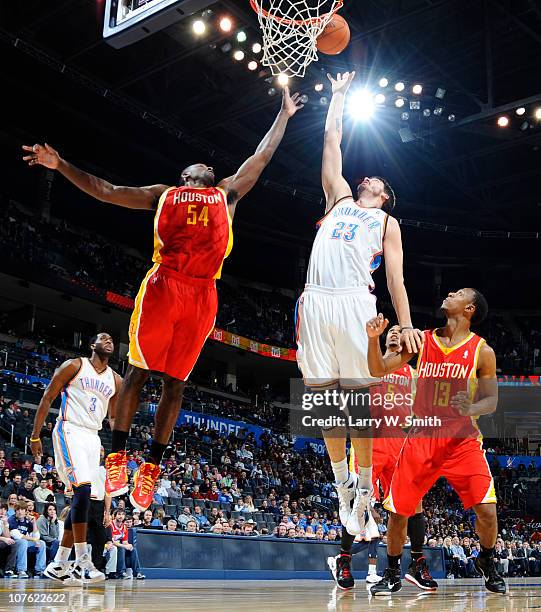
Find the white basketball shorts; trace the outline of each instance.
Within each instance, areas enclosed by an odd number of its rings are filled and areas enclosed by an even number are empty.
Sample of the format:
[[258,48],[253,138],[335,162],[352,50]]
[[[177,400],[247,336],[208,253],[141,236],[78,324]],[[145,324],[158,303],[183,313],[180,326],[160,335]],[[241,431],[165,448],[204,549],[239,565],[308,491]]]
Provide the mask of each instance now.
[[55,458],[55,465],[62,481],[66,487],[67,492],[71,490],[73,486],[96,483],[99,473],[101,441],[97,432],[92,430],[75,425],[67,421],[58,420],[54,429],[52,438]]
[[307,284],[298,302],[296,327],[297,333],[297,361],[307,386],[317,387],[339,382],[343,388],[361,388],[379,381],[370,376],[367,362],[368,342],[366,331],[366,322],[377,315],[375,296],[371,294],[368,287],[345,289],[326,288]]

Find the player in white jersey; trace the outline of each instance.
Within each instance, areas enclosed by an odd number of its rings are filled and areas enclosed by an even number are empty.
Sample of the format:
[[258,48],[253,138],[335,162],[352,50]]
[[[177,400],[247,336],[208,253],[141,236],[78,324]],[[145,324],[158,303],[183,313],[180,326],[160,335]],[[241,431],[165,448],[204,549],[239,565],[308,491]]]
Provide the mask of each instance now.
[[[114,350],[113,340],[108,333],[100,333],[92,339],[90,346],[92,353],[90,358],[83,357],[67,360],[56,370],[41,400],[37,410],[31,440],[31,450],[34,455],[42,454],[40,433],[53,401],[62,393],[62,401],[53,434],[55,465],[67,491],[73,494],[70,513],[65,521],[63,538],[55,558],[45,570],[45,575],[64,584],[80,584],[104,580],[106,576],[95,568],[87,551],[87,528],[92,486],[99,479],[99,471],[101,443],[98,433],[108,413],[110,422],[114,420],[116,399],[122,378],[107,365]],[[76,558],[74,563],[69,563],[69,556],[74,545]]]
[[[345,96],[354,77],[353,73],[338,74],[336,80],[329,75],[333,94],[326,121],[322,171],[322,182],[326,197],[325,216],[320,220],[310,259],[306,286],[297,306],[297,359],[306,384],[313,391],[331,389],[358,390],[357,403],[364,403],[364,412],[354,415],[351,402],[348,409],[352,417],[369,418],[369,394],[361,392],[371,383],[367,361],[368,341],[365,326],[367,321],[377,315],[372,276],[384,257],[388,287],[402,332],[405,346],[420,348],[421,334],[412,327],[409,304],[403,278],[403,258],[400,228],[397,220],[389,215],[395,204],[395,196],[388,182],[378,177],[365,178],[358,186],[356,199],[342,174],[342,156],[340,147]],[[350,588],[354,585],[350,568],[351,546],[356,535],[364,533],[367,507],[372,493],[372,443],[369,427],[350,427],[351,442],[359,463],[359,475],[349,472],[346,455],[347,427],[330,427],[322,431],[334,474],[342,525],[341,554],[337,561],[336,579],[341,588]],[[318,409],[318,416],[330,416],[337,408],[327,404],[324,410]]]

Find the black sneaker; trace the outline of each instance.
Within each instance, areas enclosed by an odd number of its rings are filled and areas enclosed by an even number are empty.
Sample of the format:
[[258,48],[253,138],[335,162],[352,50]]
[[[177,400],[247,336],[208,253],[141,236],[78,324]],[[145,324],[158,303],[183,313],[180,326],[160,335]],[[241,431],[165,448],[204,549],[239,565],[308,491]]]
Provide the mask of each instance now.
[[377,596],[390,595],[401,590],[402,586],[399,569],[393,569],[388,567],[385,571],[382,580],[378,583],[373,585],[370,589],[371,595]]
[[339,555],[335,557],[328,557],[327,562],[338,587],[344,590],[348,590],[354,587],[354,579],[351,572],[351,555]]
[[506,584],[503,578],[499,573],[493,559],[480,556],[474,559],[474,565],[476,570],[482,575],[485,580],[485,586],[488,591],[499,594],[506,594]]
[[425,558],[423,556],[417,560],[412,560],[405,575],[405,579],[424,590],[433,591],[437,590],[439,584],[431,577]]

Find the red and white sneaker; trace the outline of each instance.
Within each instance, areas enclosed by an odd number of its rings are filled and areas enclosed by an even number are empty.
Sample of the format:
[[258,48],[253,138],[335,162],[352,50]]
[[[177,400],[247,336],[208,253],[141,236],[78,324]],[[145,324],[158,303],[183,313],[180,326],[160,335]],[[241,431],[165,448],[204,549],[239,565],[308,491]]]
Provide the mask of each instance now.
[[119,451],[114,453],[110,453],[105,460],[106,477],[105,482],[105,492],[112,497],[123,495],[129,490],[128,484],[127,467],[127,455],[126,451]]
[[134,487],[129,498],[132,506],[143,513],[152,503],[155,485],[160,475],[161,470],[160,466],[144,461],[136,471],[134,475]]

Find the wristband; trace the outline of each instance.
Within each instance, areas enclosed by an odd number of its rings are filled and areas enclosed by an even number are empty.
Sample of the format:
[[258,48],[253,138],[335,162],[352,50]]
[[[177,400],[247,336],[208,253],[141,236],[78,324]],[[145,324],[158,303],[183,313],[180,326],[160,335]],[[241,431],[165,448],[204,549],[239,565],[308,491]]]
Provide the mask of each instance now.
[[30,438],[30,442],[38,442],[40,441],[40,437],[36,438]]
[[402,326],[401,329],[401,331],[406,330],[412,330],[414,329],[413,326]]

